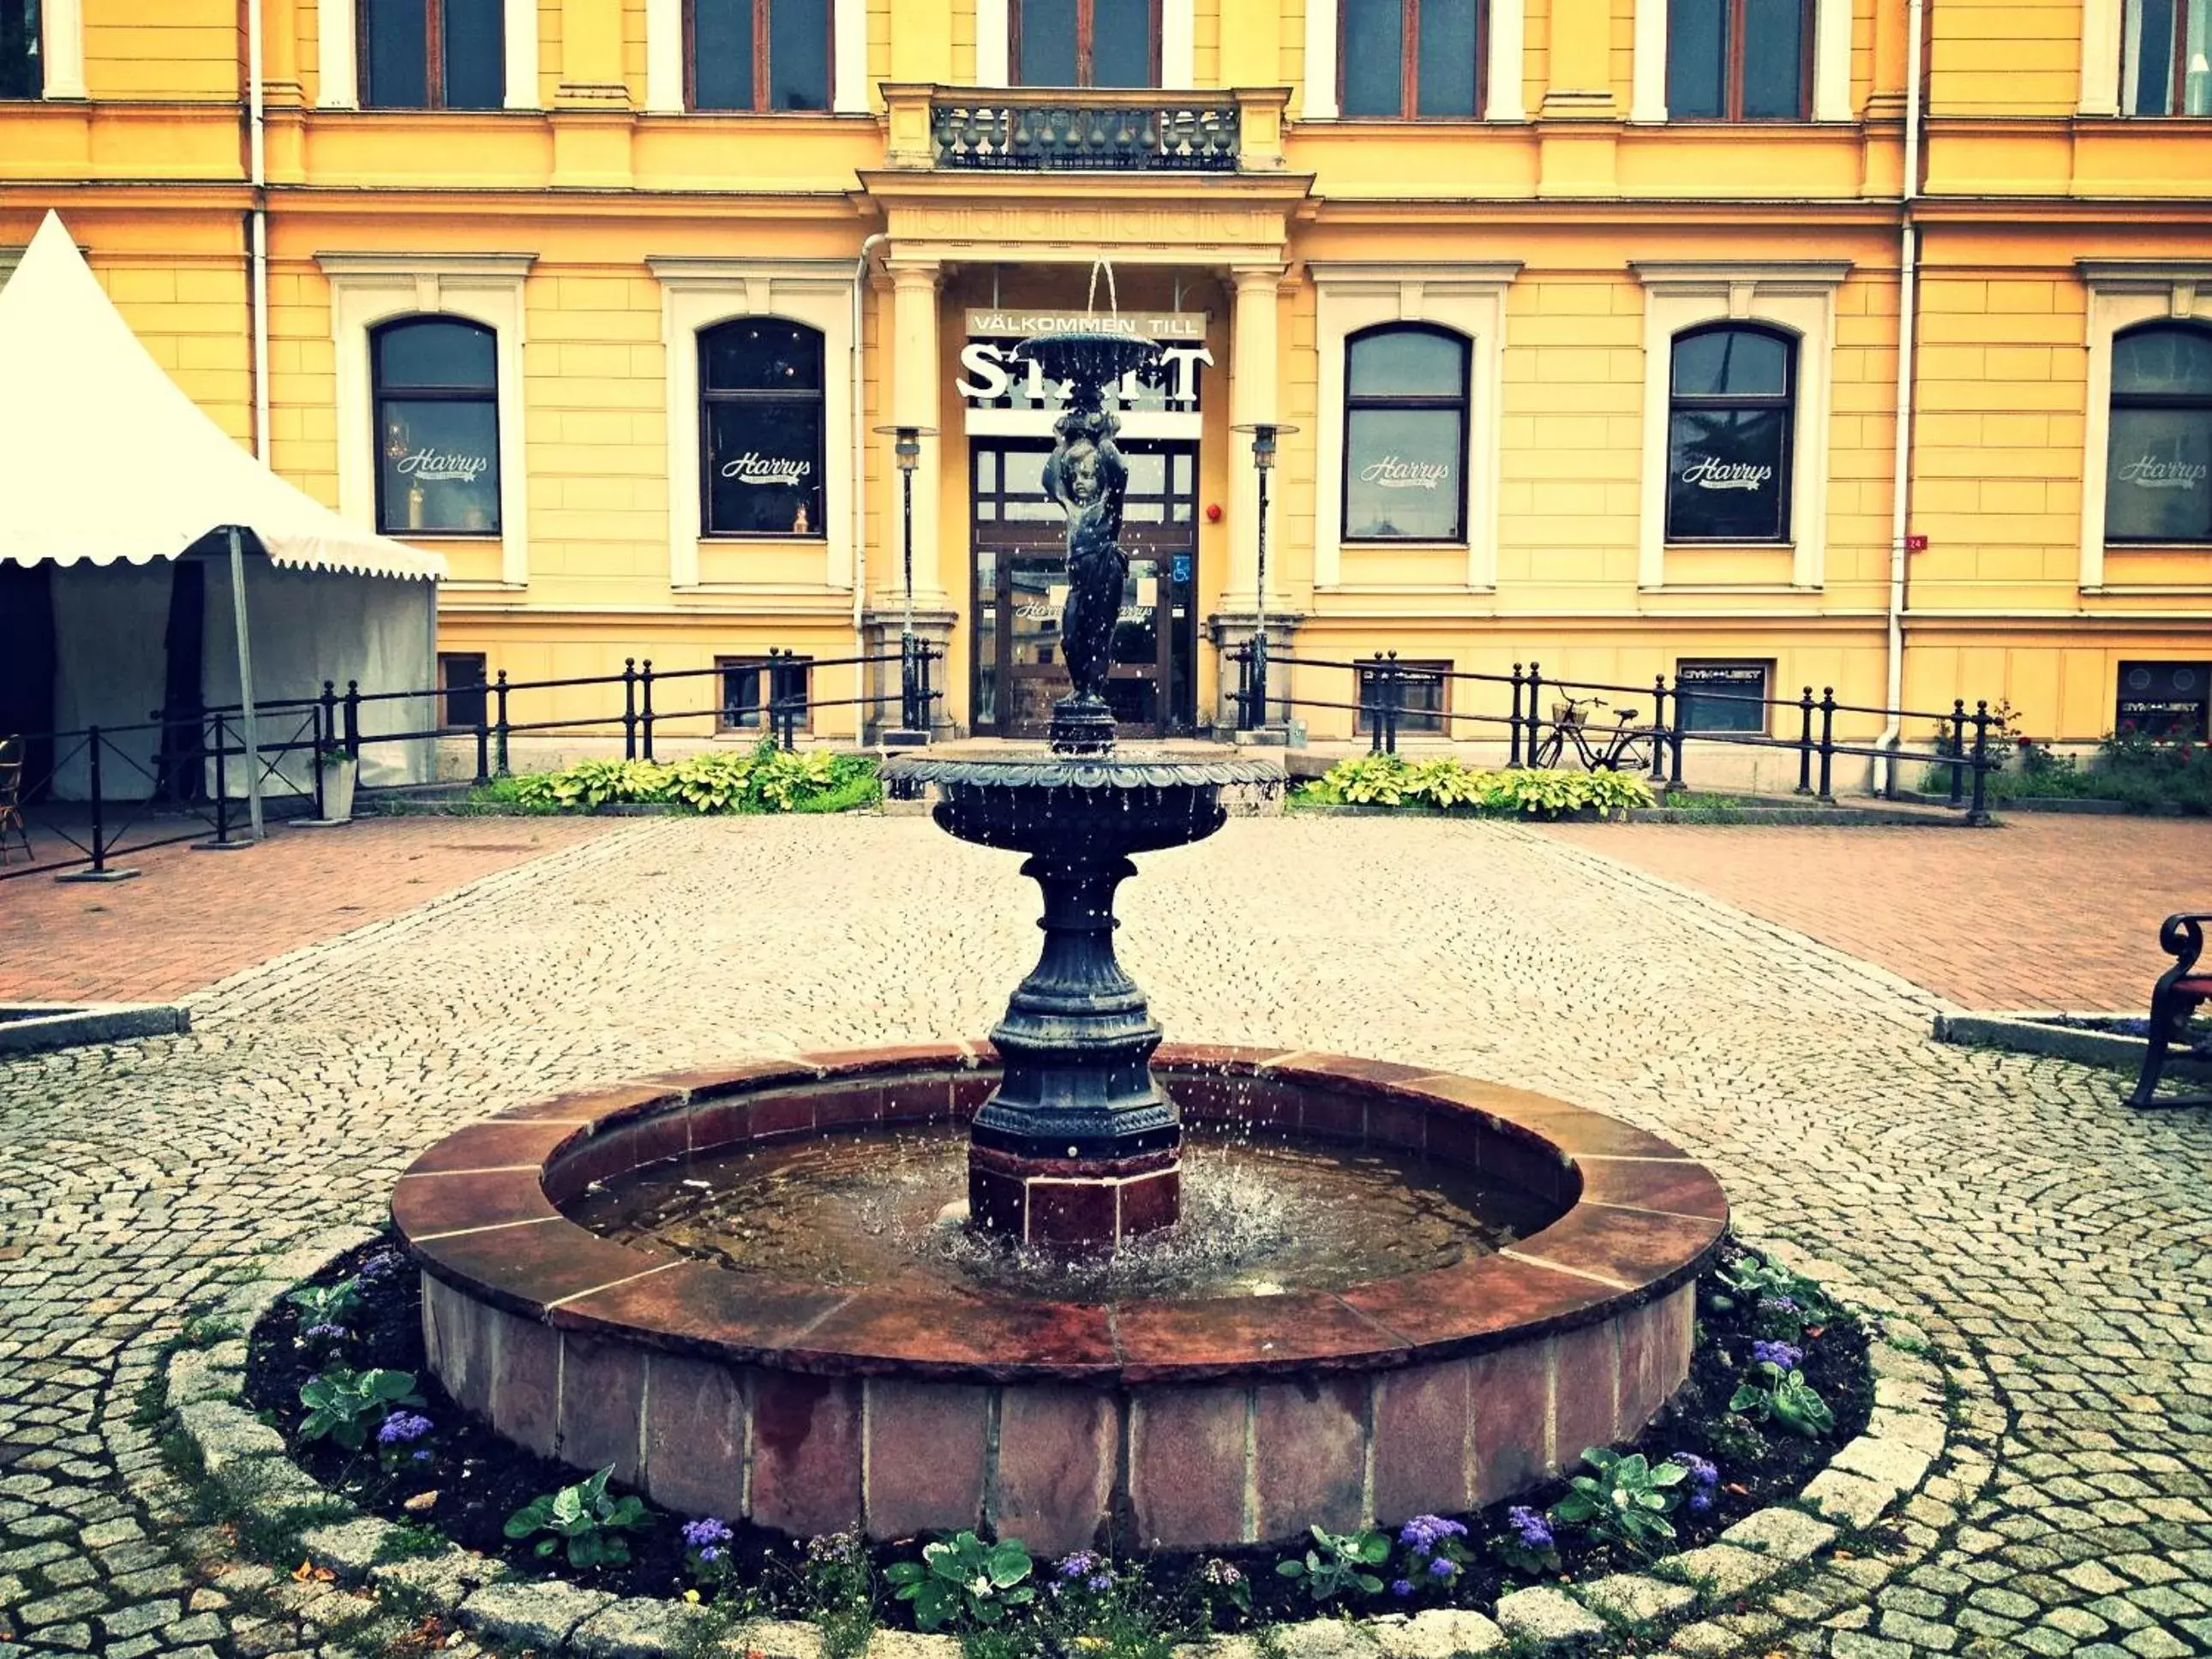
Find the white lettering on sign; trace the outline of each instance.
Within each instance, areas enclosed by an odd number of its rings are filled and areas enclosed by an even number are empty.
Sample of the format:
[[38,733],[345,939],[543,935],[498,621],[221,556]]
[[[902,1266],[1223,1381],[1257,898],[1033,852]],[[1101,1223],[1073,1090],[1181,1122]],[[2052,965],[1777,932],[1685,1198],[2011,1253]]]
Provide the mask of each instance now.
[[2147,453],[2136,459],[2125,464],[2118,471],[2121,480],[2145,489],[2194,490],[2208,474],[2206,465],[2178,460],[2169,461],[2159,460]]
[[[971,339],[961,349],[960,363],[965,376],[956,381],[955,389],[963,398],[989,404],[1015,392],[1019,400],[1039,408],[1065,401],[1065,389],[1046,380],[1040,365],[1010,356],[1013,346],[987,339]],[[1194,405],[1199,398],[1197,368],[1214,363],[1209,347],[1168,346],[1161,352],[1159,376],[1166,381],[1165,394],[1170,402]],[[1133,370],[1117,383],[1115,397],[1124,408],[1133,405],[1141,394],[1140,375]],[[1018,374],[1023,377],[1018,393],[1015,379]]]
[[491,463],[487,457],[425,448],[415,450],[396,462],[397,472],[422,481],[455,481],[473,483],[479,476],[488,471]]
[[746,484],[800,487],[812,471],[812,462],[809,459],[764,457],[752,450],[723,463],[720,475]]
[[1736,489],[1758,491],[1775,476],[1773,467],[1762,464],[1722,461],[1710,455],[1698,455],[1680,474],[1682,480],[1706,489]]
[[1390,453],[1364,468],[1358,475],[1361,482],[1389,489],[1417,488],[1433,490],[1450,477],[1450,469],[1447,464],[1409,462]]
[[1161,341],[1203,339],[1207,321],[1206,313],[1023,313],[994,308],[971,308],[968,311],[966,332],[972,337],[1001,337],[1018,340],[1042,334],[1075,331],[1091,331]]
[[[1015,606],[1016,615],[1022,620],[1057,623],[1064,608],[1059,605],[1032,601]],[[1124,605],[1118,612],[1117,621],[1126,623],[1140,623],[1149,621],[1156,606],[1152,604]]]

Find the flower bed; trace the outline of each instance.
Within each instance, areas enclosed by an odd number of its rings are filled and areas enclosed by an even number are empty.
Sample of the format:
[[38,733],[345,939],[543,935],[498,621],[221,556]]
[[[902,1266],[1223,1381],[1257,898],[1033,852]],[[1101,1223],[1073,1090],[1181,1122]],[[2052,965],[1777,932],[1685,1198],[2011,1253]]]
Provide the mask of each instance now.
[[711,750],[674,762],[588,760],[558,771],[503,777],[471,791],[471,807],[532,813],[585,812],[629,805],[705,814],[844,811],[876,805],[883,796],[874,757],[818,750],[786,752],[767,739],[749,750]]
[[1520,768],[1490,770],[1470,767],[1448,756],[1413,762],[1393,754],[1377,754],[1338,763],[1322,777],[1297,786],[1291,799],[1294,807],[1361,806],[1455,811],[1484,816],[1550,818],[1586,812],[1608,816],[1654,804],[1650,788],[1638,777],[1607,770],[1588,772]]

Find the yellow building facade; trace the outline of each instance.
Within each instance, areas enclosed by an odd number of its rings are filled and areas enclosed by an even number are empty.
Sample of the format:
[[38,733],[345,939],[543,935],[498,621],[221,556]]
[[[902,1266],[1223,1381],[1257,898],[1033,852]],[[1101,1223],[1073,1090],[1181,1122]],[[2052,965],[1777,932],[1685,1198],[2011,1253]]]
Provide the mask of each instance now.
[[[824,663],[895,646],[909,605],[919,631],[945,646],[943,725],[986,733],[1030,731],[1052,686],[1056,519],[1036,484],[1054,398],[1010,350],[1024,331],[1111,302],[1166,349],[1124,418],[1133,472],[1121,710],[1131,730],[1187,732],[1224,720],[1231,648],[1265,616],[1279,653],[1332,662],[1367,657],[1646,685],[1656,677],[1793,699],[1808,684],[1869,708],[2008,699],[2027,733],[2088,741],[2127,720],[2200,726],[2212,661],[2212,74],[2176,0],[0,0],[0,251],[57,209],[140,337],[226,429],[324,501],[448,556],[440,642],[457,681],[481,666],[519,680],[725,667],[664,694],[751,730],[773,684],[771,647]],[[856,670],[815,671],[816,734],[850,734]],[[1267,489],[1266,592],[1249,426],[1282,428]],[[514,718],[581,718],[611,707],[605,687],[541,695]],[[1300,696],[1346,699],[1347,674],[1289,668]],[[1316,737],[1351,734],[1350,709],[1299,710]],[[88,487],[129,488],[122,457],[88,460]],[[888,428],[921,428],[919,464],[902,475]]]

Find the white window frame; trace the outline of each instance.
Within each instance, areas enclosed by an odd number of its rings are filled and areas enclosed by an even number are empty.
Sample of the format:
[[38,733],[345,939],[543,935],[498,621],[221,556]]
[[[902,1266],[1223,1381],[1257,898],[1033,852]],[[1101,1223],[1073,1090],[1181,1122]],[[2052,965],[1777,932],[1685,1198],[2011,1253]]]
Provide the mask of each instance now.
[[[646,0],[647,72],[645,112],[653,114],[685,113],[684,0]],[[830,0],[833,52],[830,113],[864,114],[870,113],[867,66],[867,10],[866,0]]]
[[1638,589],[1655,592],[1667,588],[1665,525],[1673,344],[1679,334],[1708,323],[1758,322],[1794,336],[1797,352],[1789,509],[1790,542],[1748,544],[1792,551],[1791,589],[1814,591],[1824,586],[1836,294],[1851,268],[1850,262],[1796,261],[1722,264],[1698,262],[1638,261],[1631,264],[1645,293],[1645,364],[1638,551]]
[[2118,333],[2143,323],[2164,320],[2212,323],[2212,262],[2148,262],[2084,258],[2075,262],[2087,291],[2086,344],[2087,351],[2087,397],[2082,479],[2080,585],[2085,593],[2130,591],[2128,584],[2114,588],[2106,582],[2106,514],[2108,479],[2113,341]]
[[85,76],[82,0],[42,0],[40,37],[42,83],[40,98],[48,101],[82,100],[88,96]]
[[[850,590],[854,572],[853,505],[855,485],[851,371],[856,270],[849,259],[756,261],[654,256],[645,262],[660,283],[667,385],[670,586],[676,590],[702,589],[701,435],[698,337],[706,329],[745,316],[770,316],[805,325],[820,333],[823,343],[824,534],[789,538],[753,537],[729,544],[752,547],[787,545],[821,552],[826,560],[825,588]],[[787,584],[714,584],[721,592]]]
[[[1852,121],[1856,117],[1851,104],[1851,0],[1814,0],[1813,76],[1810,118],[1814,123]],[[1635,0],[1631,121],[1661,125],[1668,119],[1666,89],[1668,10],[1668,0]]]
[[[535,254],[370,254],[326,252],[314,256],[329,281],[335,356],[339,512],[355,522],[375,529],[375,466],[374,383],[371,357],[371,331],[382,322],[409,315],[449,315],[483,325],[495,331],[499,434],[501,586],[524,588],[529,580],[526,456],[524,425],[525,282]],[[425,540],[477,539],[464,534],[423,537]]]
[[[1308,270],[1316,287],[1318,368],[1314,584],[1320,590],[1343,588],[1343,483],[1346,351],[1350,336],[1378,325],[1423,323],[1451,331],[1469,341],[1467,451],[1462,462],[1467,489],[1465,540],[1437,543],[1408,541],[1375,544],[1394,553],[1445,548],[1466,555],[1464,586],[1468,591],[1494,591],[1497,580],[1505,292],[1522,268],[1518,261],[1409,265],[1377,262],[1310,262]],[[1361,581],[1348,585],[1368,589],[1377,585]]]
[[[1484,122],[1516,123],[1528,120],[1523,95],[1525,21],[1524,0],[1489,0],[1487,72],[1482,100]],[[1340,0],[1307,0],[1303,101],[1299,118],[1310,120],[1340,119],[1338,93]]]
[[[318,107],[325,109],[360,109],[357,0],[319,0],[318,16]],[[503,0],[504,86],[503,107],[511,110],[539,109],[539,52],[538,0]]]
[[[976,54],[975,84],[980,88],[1009,88],[1012,83],[1011,54],[1012,9],[1019,0],[976,0]],[[1162,90],[1190,90],[1195,86],[1194,0],[1161,0],[1160,87]]]

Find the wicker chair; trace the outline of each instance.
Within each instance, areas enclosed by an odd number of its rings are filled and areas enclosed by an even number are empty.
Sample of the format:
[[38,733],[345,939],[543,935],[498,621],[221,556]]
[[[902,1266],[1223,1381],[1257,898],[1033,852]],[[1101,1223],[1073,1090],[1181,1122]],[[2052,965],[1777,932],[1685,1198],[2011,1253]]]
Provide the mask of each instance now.
[[0,738],[0,866],[12,861],[11,834],[27,860],[34,860],[20,803],[25,755],[24,741],[19,735]]

